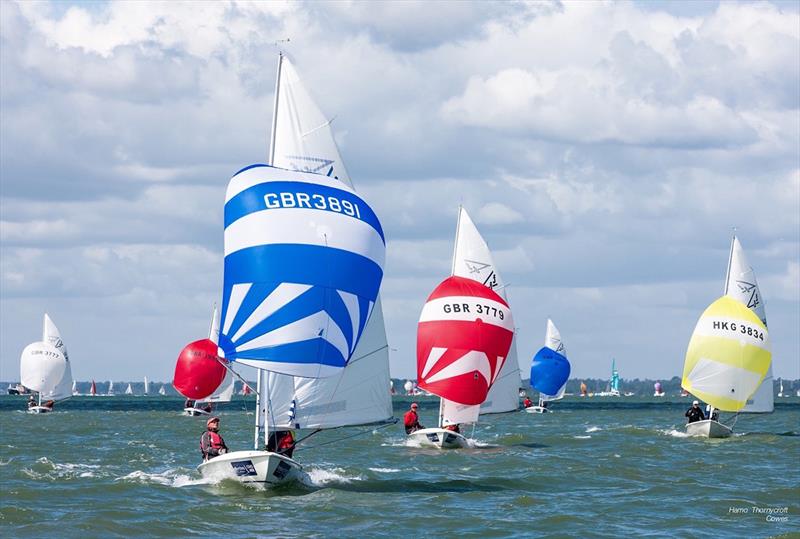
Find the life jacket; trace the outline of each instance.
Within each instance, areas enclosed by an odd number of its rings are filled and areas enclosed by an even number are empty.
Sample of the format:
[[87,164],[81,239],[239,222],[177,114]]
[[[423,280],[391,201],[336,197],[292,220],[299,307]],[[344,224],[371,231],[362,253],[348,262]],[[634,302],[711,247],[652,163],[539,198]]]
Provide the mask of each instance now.
[[278,448],[278,453],[293,446],[294,440],[293,436],[291,432],[287,432],[282,438],[279,443]]
[[404,425],[407,427],[412,427],[418,425],[418,416],[416,412],[410,410],[410,411],[406,412],[404,416]]
[[[203,455],[205,458],[208,454],[212,454],[211,450],[216,450],[216,454],[221,449],[226,447],[222,438],[219,433],[207,430],[203,437],[201,437],[201,441],[200,448]],[[208,448],[204,447],[205,435],[206,433],[208,436]]]

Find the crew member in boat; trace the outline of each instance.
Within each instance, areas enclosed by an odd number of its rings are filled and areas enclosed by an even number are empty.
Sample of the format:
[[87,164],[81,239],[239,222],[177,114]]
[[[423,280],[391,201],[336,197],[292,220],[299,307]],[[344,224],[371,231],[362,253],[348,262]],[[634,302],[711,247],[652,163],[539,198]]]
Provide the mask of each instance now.
[[691,407],[686,411],[685,415],[688,419],[688,423],[691,423],[704,420],[705,416],[703,411],[699,405],[699,401],[694,400]]
[[49,400],[43,403],[42,402],[42,406],[51,410],[51,412],[54,407],[55,401],[53,400]]
[[195,403],[195,401],[190,399],[187,399],[184,404],[184,408],[193,408]]
[[418,403],[412,403],[410,408],[404,415],[404,425],[406,434],[410,434],[418,430],[424,429],[424,426],[420,425],[419,418],[417,413],[418,407]]
[[461,433],[459,424],[455,423],[444,426],[444,429],[450,431],[457,433]]
[[274,452],[284,455],[291,459],[295,445],[295,440],[292,431],[288,430],[279,430],[270,434],[267,445],[267,451]]
[[531,399],[526,395],[524,401],[523,399],[523,404],[524,408],[528,408],[534,405]]
[[200,447],[204,462],[228,452],[228,449],[222,437],[219,433],[219,425],[220,421],[218,417],[213,417],[208,419],[207,424],[207,429],[201,437]]
[[27,405],[28,409],[32,408],[36,406],[36,400],[34,396],[32,395],[30,395],[28,401],[27,400]]

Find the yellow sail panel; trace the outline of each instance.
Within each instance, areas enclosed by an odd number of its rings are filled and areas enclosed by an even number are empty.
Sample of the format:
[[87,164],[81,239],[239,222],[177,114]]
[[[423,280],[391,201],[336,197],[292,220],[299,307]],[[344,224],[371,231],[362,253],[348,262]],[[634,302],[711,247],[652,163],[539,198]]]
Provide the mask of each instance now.
[[728,296],[723,296],[710,305],[700,317],[689,344],[685,359],[682,384],[685,389],[715,407],[725,411],[740,411],[758,388],[771,365],[771,350],[768,330],[761,320],[744,304]]

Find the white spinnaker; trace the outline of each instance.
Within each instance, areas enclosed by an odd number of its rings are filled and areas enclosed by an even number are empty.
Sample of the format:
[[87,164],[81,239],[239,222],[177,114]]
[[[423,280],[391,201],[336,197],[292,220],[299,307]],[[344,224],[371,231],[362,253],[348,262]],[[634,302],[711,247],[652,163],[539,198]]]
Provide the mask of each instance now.
[[[269,419],[270,428],[287,428],[298,424],[303,428],[326,428],[365,424],[388,420],[392,417],[391,395],[387,389],[389,385],[389,353],[380,295],[348,365],[341,374],[326,378],[303,378],[270,373],[268,379],[272,414]],[[333,177],[354,189],[335,141],[330,120],[323,114],[302,82],[293,64],[286,56],[282,56],[278,92],[271,164],[285,169],[314,172]]]
[[[472,279],[492,289],[508,302],[503,281],[496,268],[489,247],[465,209],[460,206],[452,266],[452,275]],[[521,379],[516,347],[516,337],[513,337],[509,355],[505,361],[483,404],[474,406],[482,414],[500,413],[517,410],[519,406],[519,390],[521,386]],[[465,405],[445,401],[442,415],[445,420],[455,417],[476,417],[471,421],[451,421],[454,422],[473,422],[477,420],[478,412],[465,410]]]
[[42,400],[57,400],[66,398],[71,396],[72,379],[68,362],[61,352],[51,344],[40,341],[30,344],[23,350],[20,360],[20,368],[21,384],[32,391],[40,394]]
[[[565,357],[568,356],[559,331],[551,319],[548,318],[545,339],[545,346],[559,353]],[[565,391],[567,382],[566,381],[555,395],[547,395],[541,392],[540,396],[543,401],[554,401],[563,398]]]
[[385,343],[385,338],[382,309],[378,297],[378,303],[373,311],[371,320],[380,316],[380,323],[368,323],[354,354],[342,374],[322,379],[305,378],[271,374],[269,378],[270,399],[273,406],[270,428],[329,428],[343,426],[351,426],[382,422],[391,419],[393,413],[391,399],[388,388],[389,382],[389,364],[388,347]]
[[[764,302],[753,269],[749,264],[738,237],[734,236],[731,245],[729,265],[725,288],[725,294],[743,303],[755,313],[763,323],[767,325]],[[769,413],[774,411],[773,379],[772,364],[763,381],[752,397],[748,399],[747,404],[740,412],[745,413]]]

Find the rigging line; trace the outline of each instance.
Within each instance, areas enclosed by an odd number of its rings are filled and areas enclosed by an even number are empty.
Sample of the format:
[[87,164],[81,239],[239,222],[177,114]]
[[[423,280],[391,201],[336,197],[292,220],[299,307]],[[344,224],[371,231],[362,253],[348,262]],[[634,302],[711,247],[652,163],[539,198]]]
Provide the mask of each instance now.
[[[398,422],[398,418],[393,418],[393,421],[388,422],[370,430],[368,429],[363,430],[351,435],[333,440],[323,442],[314,446],[307,447],[304,449],[312,449],[360,436],[364,434],[385,428],[389,426],[394,425]],[[301,441],[317,433],[322,431],[322,429],[317,429],[317,430],[295,443],[296,446]],[[345,428],[344,427],[336,427],[336,429]],[[335,429],[326,429],[330,431]]]

